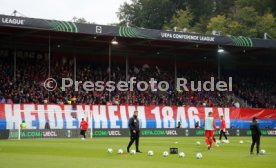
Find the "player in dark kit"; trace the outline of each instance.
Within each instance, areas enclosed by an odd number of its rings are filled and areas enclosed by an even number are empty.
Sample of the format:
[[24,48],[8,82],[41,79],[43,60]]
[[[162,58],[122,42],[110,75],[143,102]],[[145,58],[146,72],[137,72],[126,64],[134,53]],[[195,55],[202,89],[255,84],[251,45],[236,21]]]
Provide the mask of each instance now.
[[221,140],[222,136],[223,134],[224,136],[227,141],[226,130],[226,124],[224,118],[224,116],[220,116],[221,120],[220,129],[220,133],[219,140]]
[[86,132],[88,128],[88,124],[84,119],[83,117],[80,125],[81,129],[80,135],[84,136],[83,137],[84,140],[86,137]]
[[252,134],[252,142],[251,147],[250,154],[253,154],[253,150],[256,143],[257,154],[259,154],[260,143],[260,139],[261,133],[258,122],[257,121],[257,117],[253,117],[252,122],[250,125],[250,129]]
[[129,120],[130,136],[130,141],[127,147],[127,152],[129,153],[130,148],[134,141],[135,141],[136,148],[136,152],[141,153],[141,151],[139,149],[139,137],[140,131],[139,126],[138,111],[134,111],[134,115]]

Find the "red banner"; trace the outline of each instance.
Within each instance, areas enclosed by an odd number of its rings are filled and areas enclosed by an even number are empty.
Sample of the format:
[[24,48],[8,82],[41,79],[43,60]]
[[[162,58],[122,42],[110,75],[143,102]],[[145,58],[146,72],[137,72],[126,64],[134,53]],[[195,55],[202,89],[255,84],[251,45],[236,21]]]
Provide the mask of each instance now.
[[46,120],[48,120],[53,123],[53,128],[78,128],[78,123],[81,118],[85,118],[90,121],[94,128],[128,128],[128,119],[132,116],[134,111],[137,110],[140,118],[142,128],[175,128],[178,122],[181,122],[182,128],[194,128],[196,122],[198,121],[202,127],[203,122],[208,113],[212,111],[217,122],[219,122],[219,116],[223,115],[226,121],[227,129],[233,125],[240,128],[248,127],[248,124],[254,116],[258,117],[260,123],[264,126],[268,125],[271,127],[275,127],[276,115],[276,109],[237,108],[201,107],[152,106],[117,106],[95,105],[77,105],[76,118],[70,114],[74,112],[71,105],[47,105],[25,104],[0,104],[0,129],[14,129],[22,120],[26,121],[29,128],[34,129],[43,127]]

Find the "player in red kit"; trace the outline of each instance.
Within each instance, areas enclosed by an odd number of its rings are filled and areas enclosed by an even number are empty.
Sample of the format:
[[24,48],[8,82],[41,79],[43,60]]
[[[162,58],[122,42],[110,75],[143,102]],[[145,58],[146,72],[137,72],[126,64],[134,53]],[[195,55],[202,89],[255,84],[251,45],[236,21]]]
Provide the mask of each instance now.
[[222,136],[223,134],[224,136],[227,141],[226,130],[226,124],[223,116],[220,116],[221,120],[220,129],[220,135],[219,140],[221,140]]
[[205,140],[207,144],[208,148],[208,150],[210,150],[212,146],[213,141],[214,133],[216,129],[216,125],[213,117],[213,113],[211,112],[209,112],[208,115],[205,120]]
[[82,139],[85,139],[86,137],[86,132],[88,128],[88,124],[84,119],[83,117],[80,125],[81,130],[80,135],[84,136],[83,137]]

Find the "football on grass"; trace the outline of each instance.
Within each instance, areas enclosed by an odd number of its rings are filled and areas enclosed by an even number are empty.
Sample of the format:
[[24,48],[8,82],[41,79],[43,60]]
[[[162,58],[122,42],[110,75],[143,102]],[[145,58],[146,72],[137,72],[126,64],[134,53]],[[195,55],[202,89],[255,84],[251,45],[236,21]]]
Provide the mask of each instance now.
[[155,153],[151,150],[148,151],[148,156],[153,156],[154,154]]
[[119,149],[118,152],[118,154],[123,154],[123,150],[121,149]]
[[261,151],[260,149],[260,154],[263,155],[267,152],[263,149]]
[[113,151],[113,149],[112,148],[108,148],[107,151],[108,153],[112,153]]
[[202,159],[202,157],[203,157],[201,153],[197,153],[196,156],[197,159]]
[[167,151],[164,151],[163,153],[163,157],[168,157],[168,155],[169,155]]
[[180,152],[179,155],[179,157],[183,158],[184,156],[185,158],[185,153],[184,152]]
[[131,153],[133,155],[137,154],[136,153],[136,151],[135,150],[131,150],[130,154]]

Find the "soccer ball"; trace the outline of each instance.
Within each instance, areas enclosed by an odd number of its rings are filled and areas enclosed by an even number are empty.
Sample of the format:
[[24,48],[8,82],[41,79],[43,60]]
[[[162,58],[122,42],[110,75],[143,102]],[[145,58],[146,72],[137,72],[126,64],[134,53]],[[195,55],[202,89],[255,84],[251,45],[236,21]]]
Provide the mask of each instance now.
[[108,148],[107,151],[108,153],[112,153],[113,151],[113,149],[112,148]]
[[180,152],[179,155],[180,159],[181,158],[185,157],[185,153],[184,152]]
[[201,144],[200,141],[197,141],[196,144],[199,145]]
[[203,157],[201,153],[197,153],[196,156],[197,159],[202,159],[202,157]]
[[163,153],[163,157],[168,157],[168,155],[169,155],[167,151],[164,151]]
[[261,151],[260,149],[260,154],[263,155],[267,152],[263,149]]
[[222,142],[220,140],[216,140],[217,145],[218,144]]
[[242,140],[240,140],[239,143],[242,144],[245,142]]
[[137,154],[136,153],[136,151],[135,150],[131,150],[130,154],[131,153],[133,155]]
[[155,153],[151,150],[148,151],[148,156],[153,156],[154,154]]
[[153,156],[154,154],[155,153],[151,150],[148,151],[148,156]]
[[82,136],[81,140],[85,140]]
[[119,149],[118,152],[118,154],[123,154],[123,150],[121,149]]

